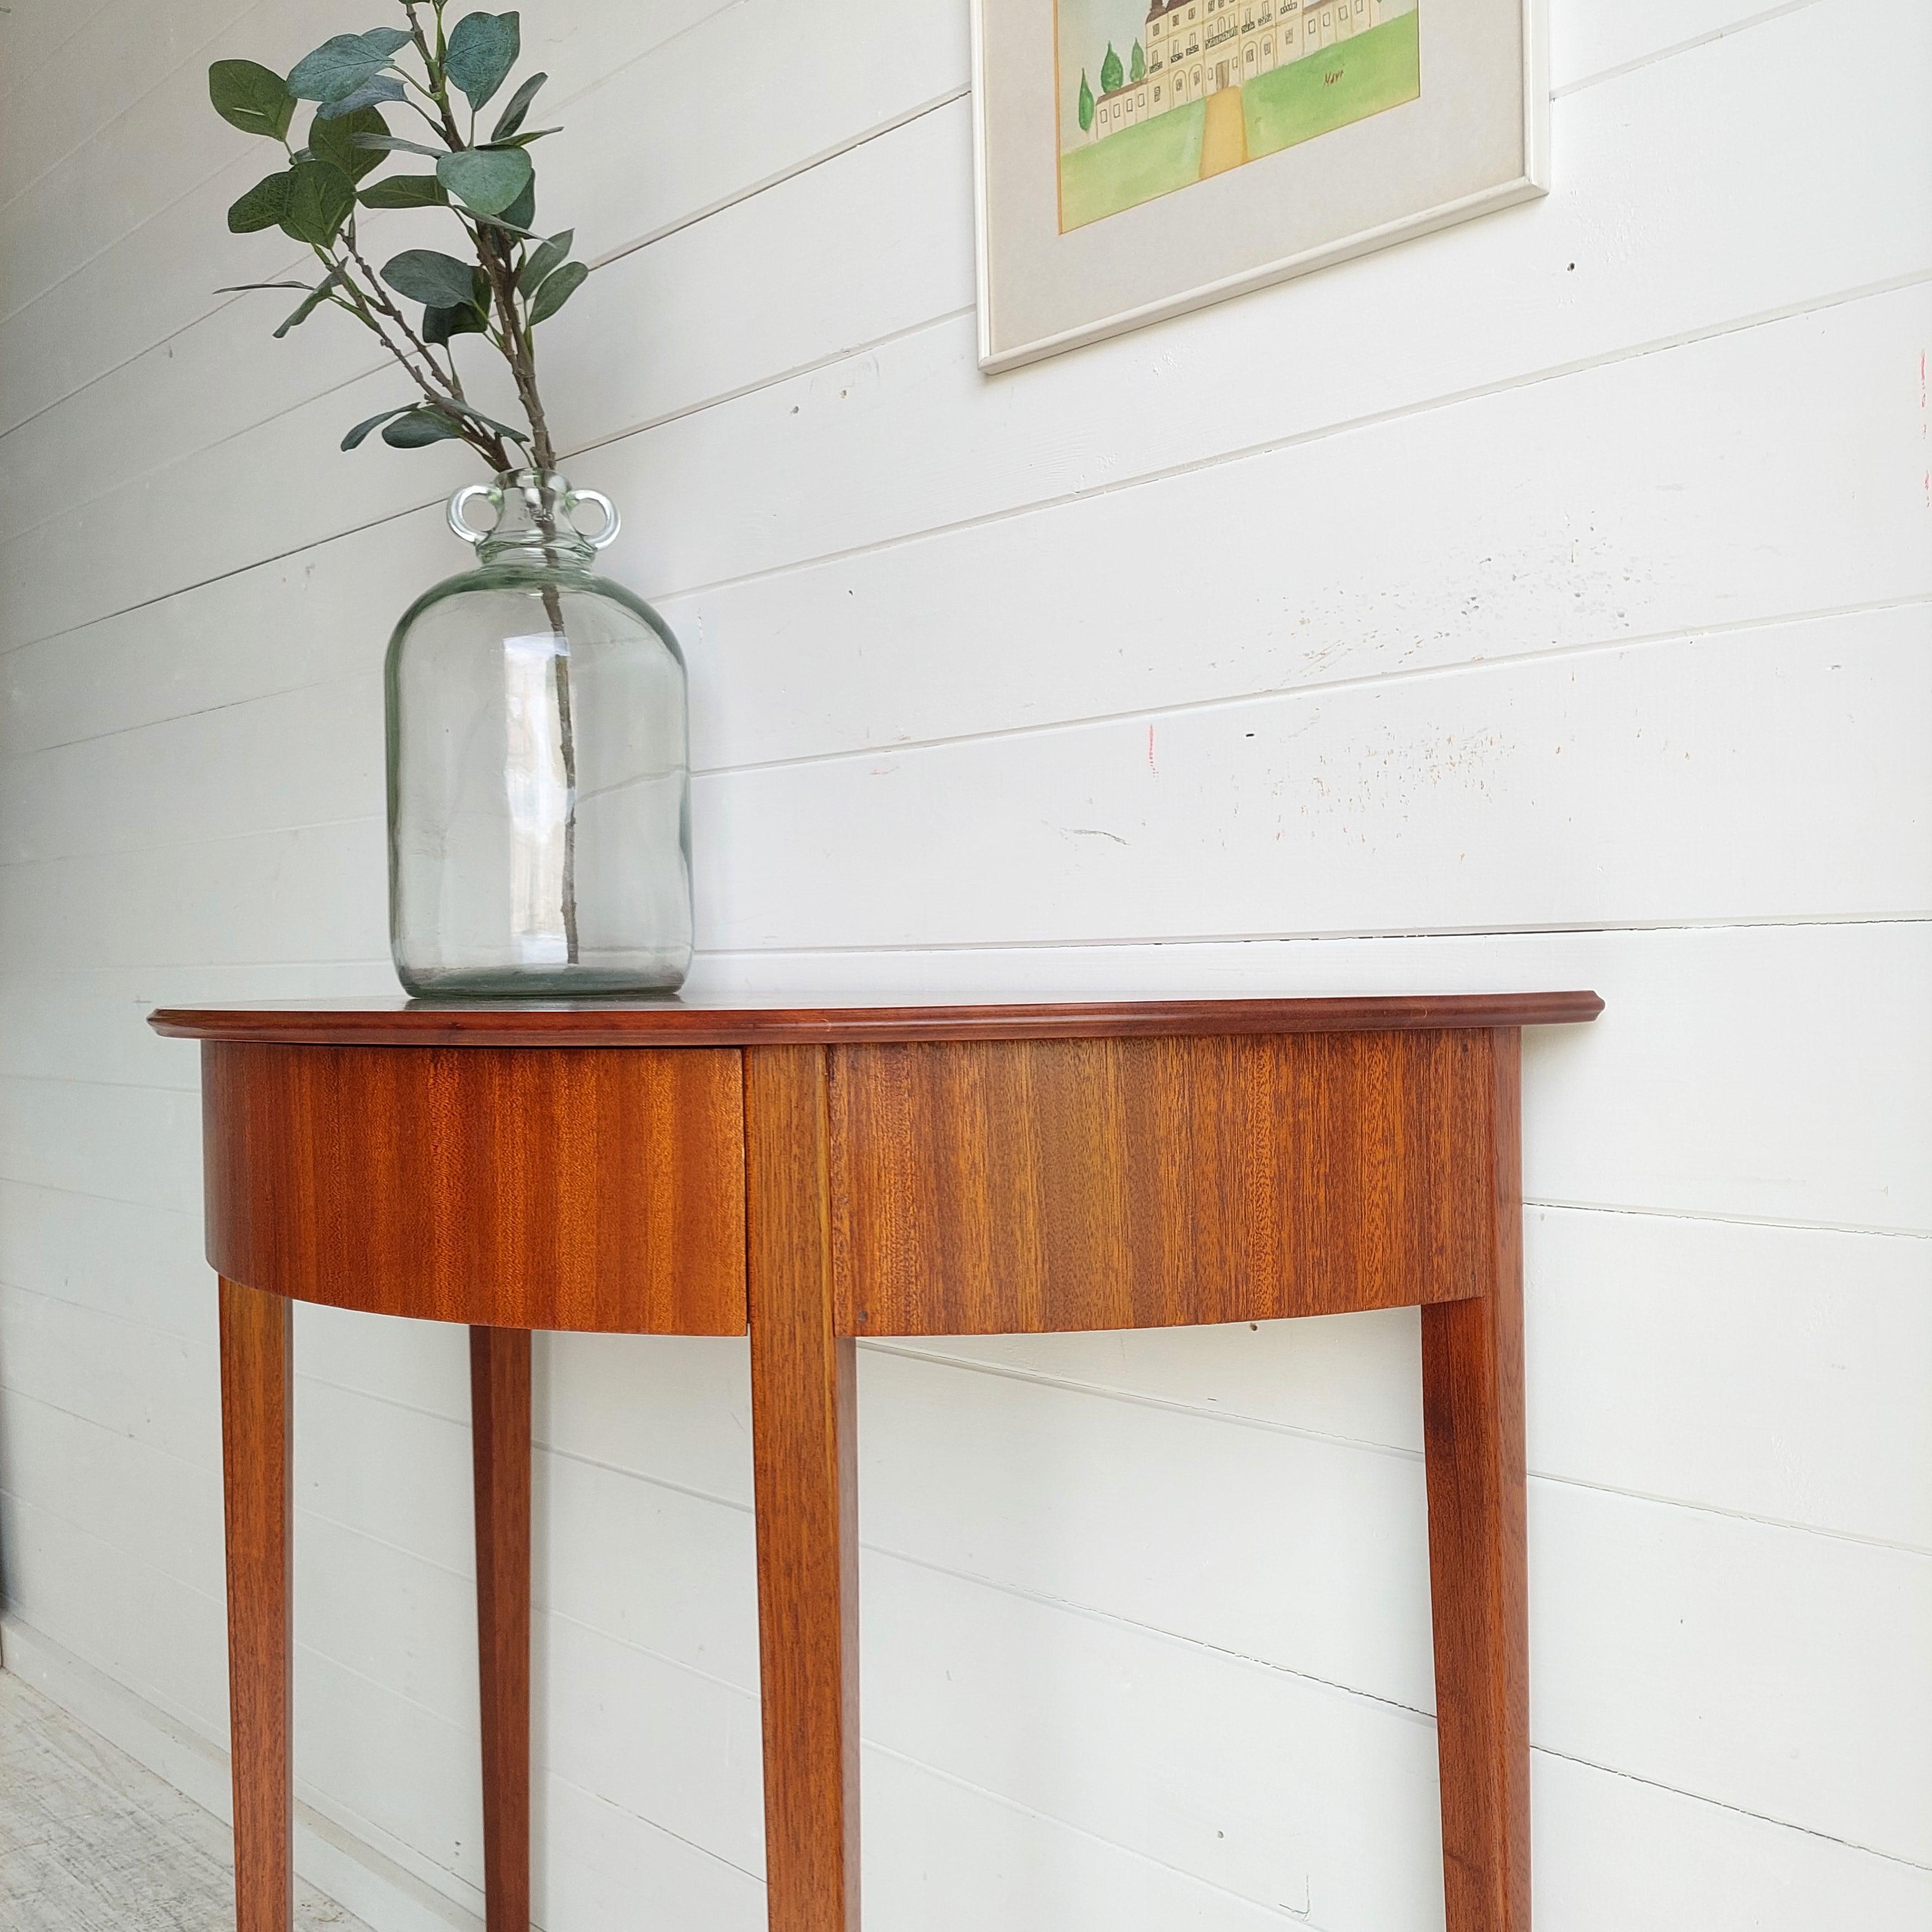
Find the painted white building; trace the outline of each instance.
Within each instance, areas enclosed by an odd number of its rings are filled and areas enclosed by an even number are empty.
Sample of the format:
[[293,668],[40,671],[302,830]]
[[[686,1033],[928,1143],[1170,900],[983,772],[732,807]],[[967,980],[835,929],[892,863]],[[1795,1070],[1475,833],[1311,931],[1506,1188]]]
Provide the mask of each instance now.
[[1145,74],[1097,96],[1088,138],[1096,140],[1156,115],[1317,52],[1382,22],[1387,0],[1154,0],[1146,19],[1143,41]]

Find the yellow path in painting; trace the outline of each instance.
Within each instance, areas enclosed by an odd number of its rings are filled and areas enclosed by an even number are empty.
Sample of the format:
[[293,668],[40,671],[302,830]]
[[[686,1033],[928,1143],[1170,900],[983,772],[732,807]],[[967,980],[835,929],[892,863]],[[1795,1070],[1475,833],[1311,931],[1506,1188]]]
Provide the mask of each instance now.
[[1200,171],[1202,179],[1243,164],[1247,158],[1242,88],[1236,85],[1221,88],[1208,96]]

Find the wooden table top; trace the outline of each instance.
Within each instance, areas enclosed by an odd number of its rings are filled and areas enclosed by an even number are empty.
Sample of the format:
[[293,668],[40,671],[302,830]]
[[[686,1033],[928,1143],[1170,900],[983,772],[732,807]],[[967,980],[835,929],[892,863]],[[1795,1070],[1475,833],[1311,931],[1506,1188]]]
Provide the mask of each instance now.
[[688,994],[658,1000],[436,1001],[393,998],[340,1000],[323,1006],[302,1002],[262,1002],[213,1008],[160,1008],[149,1022],[163,1036],[238,1042],[387,1046],[643,1047],[1287,1034],[1296,1033],[1514,1027],[1589,1022],[1604,1005],[1594,992],[1570,990],[1508,993],[1209,1000],[1152,999],[1040,1004],[970,1000],[941,1004],[837,1000],[814,1004]]

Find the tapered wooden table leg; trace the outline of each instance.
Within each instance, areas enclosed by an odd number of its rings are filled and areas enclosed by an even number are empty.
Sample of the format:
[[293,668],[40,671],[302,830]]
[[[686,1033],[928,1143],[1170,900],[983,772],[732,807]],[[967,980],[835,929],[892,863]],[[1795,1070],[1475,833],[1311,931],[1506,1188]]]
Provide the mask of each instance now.
[[1426,1454],[1448,1932],[1529,1932],[1530,1837],[1528,1630],[1520,1139],[1520,1035],[1513,1030],[1491,1034],[1494,1054],[1492,1262],[1489,1291],[1482,1298],[1426,1306],[1421,1310]]
[[758,1566],[769,1922],[772,1932],[856,1932],[860,1922],[856,1552],[854,1342],[835,1334],[830,1239],[825,1058],[820,1047],[754,1048],[747,1063],[748,1257]]
[[237,1932],[288,1932],[292,1923],[290,1406],[290,1304],[224,1278],[218,1284]]
[[524,1330],[472,1326],[470,1334],[487,1932],[529,1932],[531,1402],[531,1336]]

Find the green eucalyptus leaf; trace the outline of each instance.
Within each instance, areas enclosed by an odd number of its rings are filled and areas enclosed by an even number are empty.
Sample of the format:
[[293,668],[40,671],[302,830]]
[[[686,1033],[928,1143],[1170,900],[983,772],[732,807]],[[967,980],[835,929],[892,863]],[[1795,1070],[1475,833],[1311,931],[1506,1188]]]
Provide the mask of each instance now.
[[358,136],[386,136],[387,127],[379,112],[368,106],[340,116],[324,117],[319,111],[310,127],[309,152],[312,158],[329,163],[358,183],[383,164],[380,152],[359,145]]
[[506,106],[493,130],[490,136],[492,142],[505,140],[516,134],[526,118],[536,96],[548,78],[548,74],[541,71],[527,78],[520,86]]
[[535,222],[536,203],[535,178],[533,174],[522,193],[502,212],[500,219],[505,223],[527,232]]
[[568,230],[547,238],[529,256],[518,277],[518,288],[526,296],[532,293],[550,272],[566,259],[574,241],[574,230]]
[[371,209],[395,209],[447,205],[448,195],[434,175],[402,175],[388,177],[360,191],[358,197],[363,206]]
[[526,241],[534,241],[541,239],[527,227],[509,220],[507,213],[503,216],[474,215],[472,218],[478,226],[499,230]]
[[392,55],[410,38],[400,29],[384,28],[361,34],[347,34],[334,36],[301,60],[288,76],[288,89],[298,99],[320,102],[334,101],[350,94],[388,64]]
[[446,76],[468,98],[472,107],[478,110],[496,94],[515,64],[520,52],[519,15],[514,12],[495,15],[477,11],[460,20],[449,35],[445,68]]
[[560,126],[529,130],[506,139],[494,139],[479,145],[485,149],[492,151],[525,148],[537,140],[562,130]]
[[315,310],[329,298],[334,289],[345,278],[339,268],[333,271],[312,290],[298,306],[273,332],[274,338],[280,340],[307,320]]
[[383,441],[393,447],[404,448],[421,447],[435,442],[460,437],[464,434],[459,422],[423,404],[397,415],[384,426],[381,432]]
[[225,285],[217,288],[214,292],[235,292],[272,290],[308,290],[310,286],[304,282],[296,280],[278,280],[236,285]]
[[352,137],[353,146],[372,151],[405,152],[439,160],[446,151],[392,135],[380,136],[357,135]]
[[434,344],[446,344],[452,337],[460,334],[484,332],[485,319],[472,304],[466,304],[460,306],[430,307],[424,309],[422,332],[424,341]]
[[398,292],[428,308],[464,305],[471,300],[475,272],[473,265],[434,250],[417,249],[404,251],[391,260],[381,271],[383,280]]
[[279,140],[287,133],[296,101],[281,76],[253,61],[236,59],[214,62],[208,70],[211,101],[220,117],[243,131]]
[[293,178],[292,170],[283,170],[258,182],[233,203],[228,212],[227,223],[231,232],[239,233],[255,232],[280,225],[286,214]]
[[475,213],[493,216],[505,214],[532,182],[534,170],[528,156],[521,152],[466,149],[443,155],[437,164],[436,176],[449,192]]
[[352,428],[342,440],[340,448],[344,452],[353,451],[378,427],[405,412],[410,406],[398,406],[367,418]]
[[532,328],[554,316],[583,284],[590,272],[582,262],[569,262],[558,268],[542,283],[531,301],[529,312],[529,322]]
[[376,74],[348,94],[316,107],[316,121],[323,122],[352,115],[376,104],[400,101],[406,97],[402,82],[392,74]]
[[338,167],[326,161],[313,158],[298,163],[291,172],[286,207],[280,218],[280,226],[292,238],[322,249],[330,247],[356,206],[354,182]]
[[530,440],[526,432],[515,428],[468,405],[452,404],[447,406],[451,412],[467,418],[516,442],[527,444]]

